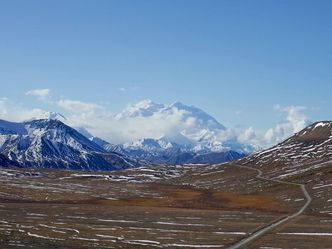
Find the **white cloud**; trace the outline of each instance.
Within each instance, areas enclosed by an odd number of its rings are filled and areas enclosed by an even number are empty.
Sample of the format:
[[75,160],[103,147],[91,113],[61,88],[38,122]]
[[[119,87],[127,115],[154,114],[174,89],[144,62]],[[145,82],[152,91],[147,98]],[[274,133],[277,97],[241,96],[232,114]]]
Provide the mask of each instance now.
[[50,89],[35,89],[28,91],[24,94],[28,96],[33,96],[38,98],[39,99],[43,100],[47,98],[50,94]]
[[256,133],[253,127],[250,127],[246,129],[243,133],[239,135],[239,140],[243,142],[249,142],[255,139],[256,139]]
[[309,118],[305,115],[305,111],[309,108],[302,106],[293,106],[281,107],[280,105],[276,105],[274,108],[275,111],[286,115],[284,120],[279,123],[273,128],[267,130],[264,137],[267,144],[274,144],[280,142],[290,135],[299,131],[305,128],[309,123]]
[[[97,105],[89,103],[83,103],[79,101],[65,100],[61,100],[57,104],[72,113],[68,116],[69,124],[76,127],[81,126],[86,127],[91,133],[108,141],[114,143],[122,143],[136,140],[142,138],[159,138],[164,135],[171,137],[179,137],[184,130],[188,133],[184,134],[190,137],[190,134],[197,134],[197,128],[200,122],[198,119],[186,115],[186,111],[174,108],[169,110],[165,117],[165,113],[155,112],[144,117],[116,118],[116,116],[106,111],[101,107]],[[268,129],[265,133],[261,132],[257,134],[253,126],[241,131],[229,129],[216,133],[207,132],[203,135],[206,138],[215,136],[219,141],[238,141],[242,143],[250,144],[264,148],[279,142],[295,132],[305,127],[308,123],[308,118],[304,113],[307,109],[306,107],[296,106],[291,106],[285,107],[275,106],[274,110],[283,115],[283,119],[273,128]],[[190,138],[195,140],[195,137]]]
[[[102,138],[112,143],[123,143],[133,141],[142,138],[159,138],[164,135],[169,137],[181,139],[181,132],[184,130],[194,133],[199,125],[200,121],[195,118],[186,116],[186,110],[171,109],[166,118],[165,115],[157,112],[149,116],[143,117],[140,116],[127,118],[116,118],[115,115],[108,112],[100,106],[95,104],[69,100],[62,100],[57,103],[70,112],[68,116],[68,124],[75,127],[85,127],[94,135]],[[252,145],[257,148],[266,148],[280,142],[294,133],[306,127],[309,123],[309,119],[305,113],[309,109],[302,106],[290,106],[282,107],[278,105],[273,108],[275,112],[281,114],[282,118],[274,127],[263,131],[257,131],[252,127],[242,130],[227,129],[216,133],[209,133],[203,134],[206,138],[215,136],[221,142],[238,142]]]
[[45,111],[41,109],[37,108],[29,109],[24,108],[17,105],[6,98],[0,98],[0,118],[3,119],[11,121],[23,121],[33,119],[41,118],[45,115]]
[[311,123],[308,117],[305,113],[309,108],[302,106],[289,106],[283,107],[279,105],[275,105],[273,109],[277,114],[281,115],[281,119],[274,127],[270,128],[265,131],[260,131],[256,132],[254,128],[250,127],[244,130],[236,132],[238,141],[254,145],[258,148],[266,148],[274,145],[282,141],[288,137],[299,131],[303,129]]
[[94,112],[87,112],[83,113],[79,112],[74,113],[69,117],[69,121],[72,126],[82,126],[87,128],[94,135],[102,138],[114,143],[122,143],[136,140],[142,138],[159,138],[164,135],[176,137],[185,127],[189,129],[194,126],[196,121],[192,119],[187,119],[183,121],[183,112],[176,112],[170,113],[167,117],[167,121],[165,120],[165,116],[158,113],[154,115],[146,117],[135,117],[120,119],[116,118],[115,115],[106,112],[101,109]]
[[93,112],[99,109],[101,109],[101,106],[97,105],[97,104],[81,102],[81,101],[66,99],[62,99],[57,102],[57,105],[65,110],[75,113],[88,112]]

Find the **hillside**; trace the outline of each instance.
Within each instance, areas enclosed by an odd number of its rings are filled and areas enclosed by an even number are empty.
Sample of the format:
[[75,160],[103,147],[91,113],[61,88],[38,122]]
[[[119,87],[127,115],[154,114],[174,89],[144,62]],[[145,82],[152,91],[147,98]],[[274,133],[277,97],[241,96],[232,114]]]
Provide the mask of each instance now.
[[332,121],[323,121],[321,122],[317,122],[309,126],[273,147],[269,149],[254,154],[242,160],[240,164],[254,166],[259,168],[271,177],[276,177],[283,178],[299,174],[302,172],[309,171],[313,168],[319,167],[331,162],[332,158]]

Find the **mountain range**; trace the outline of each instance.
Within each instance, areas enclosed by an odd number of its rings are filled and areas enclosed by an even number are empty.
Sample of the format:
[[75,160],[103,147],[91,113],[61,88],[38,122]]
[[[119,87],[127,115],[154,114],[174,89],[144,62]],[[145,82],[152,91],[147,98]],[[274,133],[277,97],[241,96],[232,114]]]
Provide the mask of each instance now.
[[196,163],[218,163],[241,158],[246,155],[250,154],[258,149],[258,147],[238,141],[237,137],[230,135],[229,130],[210,115],[197,107],[185,105],[180,102],[175,102],[169,105],[155,103],[150,100],[144,100],[129,106],[120,113],[114,116],[115,120],[129,122],[136,119],[164,120],[166,122],[176,120],[180,125],[176,126],[170,131],[161,131],[158,137],[146,137],[133,141],[120,144],[109,143],[101,139],[90,134],[84,129],[79,130],[92,140],[97,143],[106,150],[119,153],[136,159],[158,164],[173,164]]
[[146,137],[120,144],[109,142],[101,138],[94,136],[84,127],[70,127],[68,119],[61,114],[49,112],[44,114],[43,119],[34,119],[19,123],[0,120],[0,153],[4,156],[3,161],[9,163],[27,167],[63,168],[68,169],[97,170],[112,170],[151,164],[220,163],[241,158],[255,151],[255,147],[251,145],[242,143],[233,137],[224,138],[223,134],[229,130],[214,118],[199,108],[176,102],[170,105],[157,104],[149,100],[145,100],[130,106],[120,113],[113,116],[115,120],[125,120],[129,122],[133,119],[155,117],[167,121],[175,117],[181,125],[171,132],[160,133],[160,137],[156,138]]
[[[161,120],[165,123],[174,123],[171,130],[162,130],[157,138],[162,140],[169,141],[176,144],[189,147],[194,151],[218,152],[228,150],[235,150],[241,152],[245,152],[249,153],[253,152],[254,148],[234,140],[234,137],[228,138],[224,138],[227,128],[210,115],[195,106],[190,106],[183,104],[180,102],[175,102],[169,105],[159,104],[155,103],[150,100],[144,100],[129,106],[124,110],[118,114],[114,115],[116,120],[133,120],[138,118],[152,120]],[[135,140],[132,144],[134,145],[139,142]],[[147,138],[152,138],[150,137],[143,137],[140,139]]]

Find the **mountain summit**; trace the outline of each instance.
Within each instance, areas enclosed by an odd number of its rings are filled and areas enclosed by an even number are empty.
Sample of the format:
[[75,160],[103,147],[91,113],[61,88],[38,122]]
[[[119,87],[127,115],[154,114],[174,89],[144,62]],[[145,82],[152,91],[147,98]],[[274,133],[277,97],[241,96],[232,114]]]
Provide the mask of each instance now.
[[[235,135],[230,132],[225,126],[220,123],[213,117],[201,109],[194,106],[189,106],[177,101],[169,105],[155,103],[150,100],[144,100],[129,106],[119,114],[115,115],[116,120],[137,121],[134,119],[145,119],[153,121],[158,120],[157,122],[174,123],[172,127],[166,131],[160,132],[160,136],[152,138],[157,140],[161,139],[186,147],[191,146],[192,151],[197,152],[223,152],[233,150],[238,152],[247,154],[251,153],[255,150],[252,146],[240,142]],[[152,125],[151,129],[159,130],[159,127],[153,127]],[[140,139],[152,139],[150,137],[142,137]],[[132,141],[134,145],[140,142],[138,141]]]
[[166,119],[176,114],[178,114],[182,121],[186,122],[190,122],[191,118],[199,122],[196,124],[199,128],[212,129],[220,129],[222,130],[226,128],[222,125],[214,118],[202,110],[194,106],[189,106],[182,103],[178,101],[173,103],[169,105],[159,104],[154,102],[150,100],[143,100],[135,104],[129,106],[121,112],[115,116],[117,119],[121,119],[141,117],[145,117],[158,116],[162,117]]
[[130,163],[119,155],[107,153],[104,149],[84,136],[80,133],[58,120],[54,119],[42,119],[38,120],[28,121],[21,123],[11,122],[0,120],[0,153],[4,155],[9,159],[16,162],[21,166],[30,167],[62,168],[71,169],[98,170],[107,170],[119,168],[124,168],[132,166]]
[[136,140],[120,144],[109,144],[99,143],[104,149],[133,157],[139,160],[143,160],[152,163],[163,163],[167,164],[186,163],[219,163],[240,158],[255,151],[254,147],[248,144],[243,143],[238,140],[237,136],[220,123],[213,117],[201,109],[194,106],[186,105],[178,101],[168,105],[155,103],[150,100],[144,100],[129,106],[120,113],[115,116],[115,120],[135,123],[135,122],[147,124],[154,133],[160,135],[153,137],[142,137]]
[[153,115],[158,112],[164,108],[165,108],[165,105],[155,103],[150,100],[143,100],[135,104],[131,105],[126,108],[120,113],[115,116],[117,120],[118,119],[130,118],[139,117],[148,117]]

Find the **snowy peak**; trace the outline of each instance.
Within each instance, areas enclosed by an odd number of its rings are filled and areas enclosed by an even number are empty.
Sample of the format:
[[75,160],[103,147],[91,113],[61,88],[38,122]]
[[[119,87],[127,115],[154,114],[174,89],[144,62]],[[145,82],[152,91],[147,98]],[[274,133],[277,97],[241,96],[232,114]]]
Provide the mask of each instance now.
[[42,119],[40,120],[35,120],[28,122],[24,122],[25,126],[29,132],[29,136],[33,138],[39,138],[43,137],[48,139],[51,143],[55,143],[66,144],[71,147],[75,149],[86,150],[98,152],[104,152],[104,150],[100,147],[78,132],[74,129],[58,120],[52,119]]
[[146,139],[141,139],[133,142],[131,143],[127,143],[122,146],[126,149],[130,148],[131,149],[141,149],[146,151],[165,150],[173,148],[179,148],[180,146],[175,143],[168,141],[162,138],[160,139],[144,138]]
[[45,112],[42,118],[43,119],[53,120],[57,120],[62,122],[66,122],[67,120],[67,118],[61,114],[60,113],[52,112]]
[[150,117],[156,115],[163,117],[167,120],[167,118],[173,115],[179,115],[184,122],[193,122],[197,121],[200,126],[211,129],[224,129],[226,128],[222,125],[214,118],[202,110],[194,106],[185,105],[180,102],[175,102],[169,105],[158,104],[153,102],[150,100],[144,100],[139,102],[128,107],[120,113],[115,116],[118,119],[130,118],[141,117]]
[[30,121],[42,119],[51,120],[56,120],[60,121],[64,123],[67,123],[68,119],[63,115],[59,113],[53,112],[44,112],[43,114],[37,117],[34,117],[25,121],[25,122],[29,122]]
[[152,139],[140,139],[142,140],[138,140],[138,141],[133,143],[133,146],[144,146],[155,147],[160,148],[160,143],[159,145],[158,140]]
[[134,110],[150,110],[152,112],[159,110],[159,109],[164,107],[164,105],[162,104],[154,103],[153,101],[149,100],[143,100],[135,104],[131,107]]
[[[151,119],[151,123],[157,123],[171,121],[174,127],[170,130],[161,132],[162,136],[166,138],[169,142],[173,142],[178,144],[188,146],[186,145],[199,144],[200,146],[196,148],[204,147],[205,149],[213,145],[218,145],[218,148],[214,148],[214,151],[226,148],[221,148],[219,138],[218,140],[219,133],[226,130],[226,128],[210,115],[203,111],[203,110],[193,106],[186,105],[180,102],[175,102],[169,105],[158,104],[153,102],[150,100],[144,100],[128,107],[122,112],[115,116],[117,120],[124,119],[131,120],[129,119],[142,118]],[[154,139],[158,139],[161,137],[154,137]]]
[[186,147],[189,147],[194,145],[194,143],[192,141],[182,134],[178,132],[175,132],[171,133],[166,133],[158,139],[161,140],[166,141],[172,143]]
[[139,117],[148,117],[153,115],[161,110],[165,107],[164,105],[155,103],[150,100],[144,100],[129,106],[124,110],[120,113],[115,116],[116,119],[132,118]]
[[185,105],[180,102],[175,102],[167,107],[166,106],[166,111],[170,109],[175,109],[178,111],[182,111],[186,112],[186,116],[189,117],[195,117],[202,126],[205,126],[210,129],[217,129],[224,130],[225,128],[224,126],[220,124],[217,120],[210,115],[205,112],[201,109],[194,106],[191,106]]
[[165,164],[169,165],[180,164],[184,164],[188,163],[192,164],[199,163],[197,164],[208,163],[220,163],[241,158],[245,156],[243,153],[239,153],[235,151],[226,150],[214,152],[205,148],[201,150],[195,151],[196,148],[192,145],[183,146],[166,140],[164,138],[158,139],[141,139],[140,140],[122,145],[107,145],[103,147],[107,150],[112,151],[126,155],[143,161],[149,164]]
[[[221,124],[213,117],[201,109],[194,106],[186,105],[178,101],[168,105],[160,104],[154,102],[150,100],[144,100],[128,107],[120,113],[115,116],[118,121],[124,120],[133,124],[138,123],[156,129],[147,137],[135,137],[134,141],[130,141],[124,144],[120,144],[116,147],[103,145],[107,150],[115,147],[117,152],[127,150],[138,150],[149,153],[153,152],[155,155],[159,152],[163,154],[162,150],[168,150],[172,149],[176,150],[180,153],[204,154],[209,153],[222,153],[234,151],[240,154],[249,154],[256,150],[253,146],[240,142],[237,136],[231,131]],[[144,132],[149,134],[149,131]]]
[[4,155],[9,159],[16,162],[21,166],[30,167],[62,168],[71,169],[98,170],[107,170],[125,167],[130,167],[133,165],[119,155],[108,153],[101,147],[74,129],[58,120],[52,119],[39,119],[20,123],[16,123],[4,121],[0,121],[0,153]]

